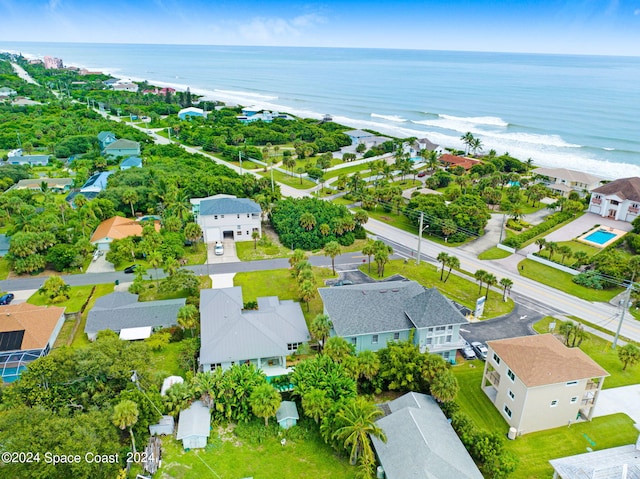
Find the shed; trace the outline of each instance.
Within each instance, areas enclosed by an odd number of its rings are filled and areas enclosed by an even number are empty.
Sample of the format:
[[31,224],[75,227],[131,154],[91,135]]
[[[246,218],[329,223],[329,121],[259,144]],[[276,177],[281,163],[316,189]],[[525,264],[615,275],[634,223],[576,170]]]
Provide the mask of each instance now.
[[10,247],[10,237],[4,234],[0,234],[0,257],[1,257],[5,256],[8,252]]
[[276,413],[277,421],[281,428],[288,429],[291,427],[296,425],[299,418],[297,407],[295,402],[291,401],[282,401]]
[[183,377],[177,376],[169,376],[163,380],[163,383],[161,389],[161,396],[165,395],[167,390],[175,384],[183,383],[184,381]]
[[208,437],[209,437],[211,428],[210,423],[210,410],[200,401],[194,401],[189,408],[180,412],[179,418],[178,429],[176,439],[182,441],[184,449],[201,448],[206,447]]
[[175,422],[173,417],[168,415],[162,416],[157,424],[149,425],[149,430],[151,435],[169,435],[173,434]]

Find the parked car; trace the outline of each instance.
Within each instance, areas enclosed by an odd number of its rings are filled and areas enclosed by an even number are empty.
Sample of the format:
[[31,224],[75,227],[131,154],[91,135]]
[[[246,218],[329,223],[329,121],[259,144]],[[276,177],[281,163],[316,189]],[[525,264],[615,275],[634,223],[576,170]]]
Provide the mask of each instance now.
[[224,251],[223,244],[219,242],[218,241],[215,245],[214,250],[215,255],[219,256],[224,254]]
[[472,342],[471,345],[476,354],[477,357],[483,360],[486,360],[488,352],[488,351],[487,347],[483,344],[479,342]]
[[139,266],[140,265],[134,264],[124,269],[124,273],[126,274],[130,274],[134,273]]
[[332,285],[334,286],[338,286],[353,285],[353,281],[349,280],[339,280]]
[[13,300],[14,298],[14,294],[12,293],[6,293],[0,297],[0,305],[6,305],[10,304]]
[[464,358],[464,359],[469,360],[478,359],[474,350],[468,342],[465,342],[465,344],[461,350],[461,353]]
[[423,178],[421,177],[425,177],[427,174],[427,173],[424,169],[423,171],[420,171],[417,176]]

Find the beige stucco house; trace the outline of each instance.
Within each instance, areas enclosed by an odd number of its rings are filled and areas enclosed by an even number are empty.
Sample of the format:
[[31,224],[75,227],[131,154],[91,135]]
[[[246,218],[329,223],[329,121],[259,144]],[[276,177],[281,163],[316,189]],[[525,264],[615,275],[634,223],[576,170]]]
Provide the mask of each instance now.
[[533,175],[539,177],[546,186],[551,190],[568,198],[570,191],[576,191],[583,197],[585,192],[589,192],[600,186],[604,182],[602,178],[588,173],[564,168],[550,168],[540,167],[532,171]]
[[593,360],[578,348],[569,348],[551,334],[544,334],[492,341],[488,341],[488,353],[483,375],[482,388],[511,427],[515,428],[517,435],[568,425],[576,421],[591,420],[599,393],[602,388],[604,380],[609,374]]

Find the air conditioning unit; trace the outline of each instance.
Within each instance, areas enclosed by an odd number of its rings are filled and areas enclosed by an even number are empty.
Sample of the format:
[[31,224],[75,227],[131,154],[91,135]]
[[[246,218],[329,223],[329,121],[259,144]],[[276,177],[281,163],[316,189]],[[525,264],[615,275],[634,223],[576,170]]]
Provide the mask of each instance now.
[[385,474],[384,470],[382,466],[378,466],[377,469],[376,474],[376,478],[379,479],[385,479]]

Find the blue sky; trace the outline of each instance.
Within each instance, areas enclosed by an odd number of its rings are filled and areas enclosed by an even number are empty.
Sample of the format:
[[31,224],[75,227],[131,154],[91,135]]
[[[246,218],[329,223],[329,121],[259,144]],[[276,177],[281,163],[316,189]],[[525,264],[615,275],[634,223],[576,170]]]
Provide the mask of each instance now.
[[105,43],[154,43],[399,48],[419,49],[629,55],[640,56],[640,0],[484,0],[398,1],[358,0],[297,1],[213,0],[101,0],[0,0],[0,41],[92,42]]

